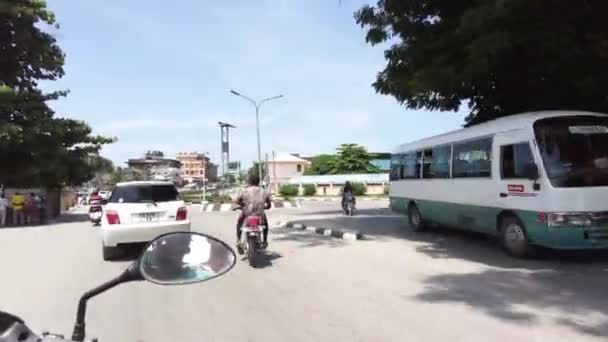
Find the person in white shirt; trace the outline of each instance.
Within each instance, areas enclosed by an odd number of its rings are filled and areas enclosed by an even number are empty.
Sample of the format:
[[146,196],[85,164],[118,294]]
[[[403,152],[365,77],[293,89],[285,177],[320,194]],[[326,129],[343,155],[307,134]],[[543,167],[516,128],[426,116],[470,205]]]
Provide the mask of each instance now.
[[4,193],[0,193],[0,227],[4,227],[6,224],[7,209],[9,205],[8,201],[5,197]]

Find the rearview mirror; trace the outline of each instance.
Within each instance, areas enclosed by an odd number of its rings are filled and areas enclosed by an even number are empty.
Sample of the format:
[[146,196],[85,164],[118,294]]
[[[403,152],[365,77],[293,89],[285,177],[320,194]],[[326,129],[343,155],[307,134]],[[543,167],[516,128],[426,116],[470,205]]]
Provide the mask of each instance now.
[[228,245],[217,239],[203,234],[187,232],[177,232],[159,236],[147,246],[137,261],[116,277],[84,293],[79,300],[76,318],[72,335],[72,341],[83,341],[86,335],[85,328],[86,305],[88,300],[120,284],[133,281],[147,280],[157,284],[166,285],[172,285],[189,284],[208,280],[219,276],[229,271],[236,262],[236,255]]
[[232,268],[236,261],[236,256],[230,247],[220,240],[201,234],[185,232],[165,234],[159,237],[149,244],[143,252],[139,260],[139,270],[143,278],[154,283],[164,285],[175,285],[195,283],[211,279],[224,274]]
[[534,163],[530,163],[525,166],[523,171],[526,178],[533,181],[537,180],[540,177],[539,172],[538,166]]

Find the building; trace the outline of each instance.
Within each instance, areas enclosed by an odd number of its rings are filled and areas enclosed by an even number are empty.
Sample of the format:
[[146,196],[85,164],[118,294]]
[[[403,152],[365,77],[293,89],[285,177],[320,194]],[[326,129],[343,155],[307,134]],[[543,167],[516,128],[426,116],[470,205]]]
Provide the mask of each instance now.
[[181,152],[177,154],[176,159],[182,163],[182,177],[186,180],[192,182],[202,182],[204,176],[208,181],[217,181],[217,166],[210,161],[210,158],[203,154],[196,152]]
[[167,158],[164,157],[164,153],[160,151],[149,151],[145,154],[144,158],[130,159],[127,161],[128,167],[137,171],[143,172],[147,174],[153,169],[172,168],[181,168],[181,163],[179,160]]
[[311,165],[310,161],[303,159],[296,155],[288,154],[281,154],[274,157],[273,159],[268,161],[267,170],[269,178],[269,184],[271,189],[276,189],[277,185],[286,184],[291,178],[295,177],[302,176],[307,166]]

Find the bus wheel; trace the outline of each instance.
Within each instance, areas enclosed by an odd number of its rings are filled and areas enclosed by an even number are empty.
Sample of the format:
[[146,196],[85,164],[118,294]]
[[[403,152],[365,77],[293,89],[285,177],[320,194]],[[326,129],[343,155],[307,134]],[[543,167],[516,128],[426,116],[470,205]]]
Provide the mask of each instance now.
[[530,256],[532,252],[532,248],[529,243],[526,234],[525,228],[517,218],[512,216],[508,216],[501,219],[500,230],[500,237],[502,245],[506,252],[510,255],[519,258],[524,258]]
[[421,231],[425,229],[425,225],[421,214],[419,210],[415,204],[412,204],[408,209],[408,219],[410,227],[415,231]]

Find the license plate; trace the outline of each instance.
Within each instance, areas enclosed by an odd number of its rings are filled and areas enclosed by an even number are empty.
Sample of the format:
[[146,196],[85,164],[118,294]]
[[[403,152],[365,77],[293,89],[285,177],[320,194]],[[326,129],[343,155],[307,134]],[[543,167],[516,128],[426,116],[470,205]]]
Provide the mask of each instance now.
[[156,213],[142,213],[138,215],[138,222],[158,222],[159,220],[159,215]]

